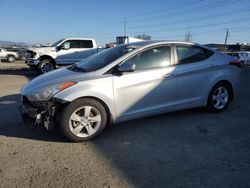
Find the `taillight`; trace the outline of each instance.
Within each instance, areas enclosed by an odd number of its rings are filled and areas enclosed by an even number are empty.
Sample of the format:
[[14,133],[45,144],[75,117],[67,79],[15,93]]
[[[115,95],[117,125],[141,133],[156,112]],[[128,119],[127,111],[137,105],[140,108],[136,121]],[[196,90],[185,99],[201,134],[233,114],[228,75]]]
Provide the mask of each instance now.
[[241,61],[237,60],[232,60],[234,61],[230,61],[229,64],[232,65],[239,67],[237,68],[242,68],[242,64]]

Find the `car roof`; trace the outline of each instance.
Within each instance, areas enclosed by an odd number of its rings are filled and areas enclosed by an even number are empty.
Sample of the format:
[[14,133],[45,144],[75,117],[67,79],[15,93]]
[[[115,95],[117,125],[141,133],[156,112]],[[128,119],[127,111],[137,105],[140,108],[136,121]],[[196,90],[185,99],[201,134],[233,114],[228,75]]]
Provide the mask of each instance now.
[[76,37],[78,38],[73,37],[75,38],[65,38],[62,40],[96,40],[92,38],[82,38]]
[[139,48],[143,48],[152,46],[156,45],[169,44],[180,44],[189,45],[193,45],[207,49],[214,52],[215,50],[212,49],[206,46],[201,45],[197,43],[184,41],[172,40],[144,40],[146,41],[131,42],[133,43],[123,44],[124,45],[128,45],[135,46]]
[[184,41],[172,40],[146,40],[144,41],[139,41],[131,43],[128,44],[130,44],[142,46],[146,45],[155,44],[170,44],[174,43],[175,44],[177,43],[182,44],[197,45],[198,45],[198,44],[191,42]]

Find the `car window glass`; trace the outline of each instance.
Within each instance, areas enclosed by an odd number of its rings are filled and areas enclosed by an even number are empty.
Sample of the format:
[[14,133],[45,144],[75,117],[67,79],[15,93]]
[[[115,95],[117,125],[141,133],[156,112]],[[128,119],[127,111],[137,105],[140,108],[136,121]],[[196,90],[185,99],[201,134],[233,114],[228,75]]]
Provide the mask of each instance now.
[[210,57],[210,56],[214,53],[206,49],[200,47],[192,46],[187,46],[176,45],[176,49],[178,60],[178,64],[184,64],[197,62],[202,61]]
[[79,48],[93,48],[93,44],[92,40],[79,40],[77,41],[76,42],[76,47]]
[[63,45],[65,49],[69,49],[70,47],[70,43],[71,42],[67,41],[66,42],[65,41]]
[[170,46],[165,46],[163,47],[156,47],[145,51],[133,57],[126,61],[126,63],[136,64],[136,70],[140,70],[153,68],[162,67],[170,65],[171,61],[171,50]]
[[112,48],[106,49],[89,57],[86,59],[76,64],[75,64],[78,69],[81,69],[87,71],[92,71],[97,70],[111,63],[117,59],[130,52],[139,47],[140,46],[132,46],[128,44],[129,45],[121,45],[114,48]]
[[64,42],[63,46],[65,46],[63,47],[67,49],[76,48],[76,41],[74,40],[69,40],[65,42]]

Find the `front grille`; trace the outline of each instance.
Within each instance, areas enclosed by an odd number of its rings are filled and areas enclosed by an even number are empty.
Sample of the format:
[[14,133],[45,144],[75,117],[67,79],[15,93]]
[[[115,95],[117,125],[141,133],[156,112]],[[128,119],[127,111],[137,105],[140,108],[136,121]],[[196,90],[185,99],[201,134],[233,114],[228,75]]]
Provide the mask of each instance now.
[[36,54],[36,52],[29,50],[27,50],[26,52],[26,56],[25,54],[26,58],[34,58]]

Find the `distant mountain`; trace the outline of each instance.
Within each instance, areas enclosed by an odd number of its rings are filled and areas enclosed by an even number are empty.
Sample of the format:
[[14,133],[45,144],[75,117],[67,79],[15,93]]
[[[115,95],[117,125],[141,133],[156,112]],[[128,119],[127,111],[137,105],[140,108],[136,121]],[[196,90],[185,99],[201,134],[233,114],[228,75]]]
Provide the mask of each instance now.
[[0,39],[0,47],[7,46],[15,46],[13,45],[18,46],[29,46],[27,44],[23,42],[19,42],[7,41],[1,41]]
[[224,44],[220,44],[213,43],[209,44],[203,44],[206,46],[212,48],[219,48],[224,47]]

